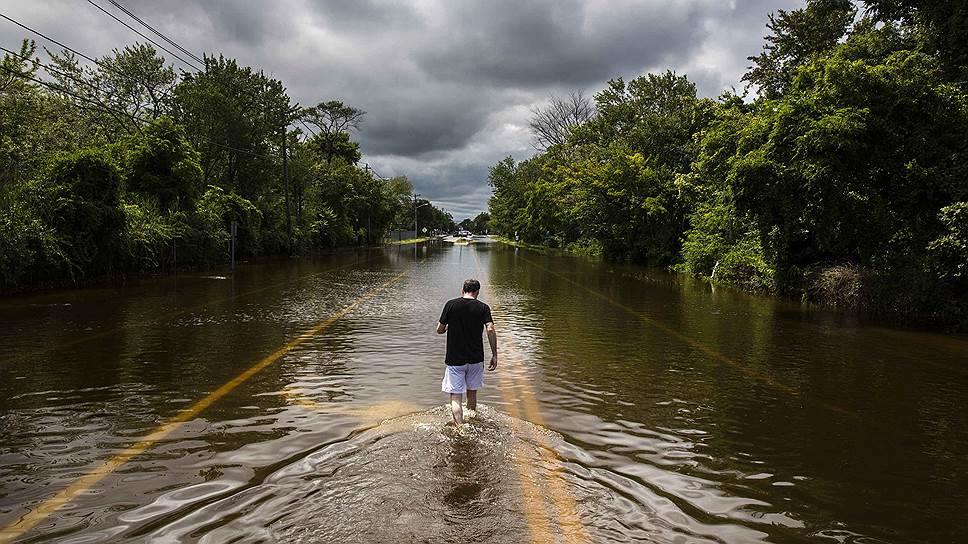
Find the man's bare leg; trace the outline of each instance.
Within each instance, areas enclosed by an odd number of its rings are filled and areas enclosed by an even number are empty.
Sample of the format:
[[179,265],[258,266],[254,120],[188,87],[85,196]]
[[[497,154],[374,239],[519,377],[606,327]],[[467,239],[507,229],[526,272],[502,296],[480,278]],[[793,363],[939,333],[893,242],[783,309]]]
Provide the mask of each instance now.
[[459,425],[464,423],[462,405],[462,394],[456,394],[450,393],[450,401],[451,409],[453,417],[455,423]]
[[477,400],[477,390],[467,390],[467,410],[476,410]]

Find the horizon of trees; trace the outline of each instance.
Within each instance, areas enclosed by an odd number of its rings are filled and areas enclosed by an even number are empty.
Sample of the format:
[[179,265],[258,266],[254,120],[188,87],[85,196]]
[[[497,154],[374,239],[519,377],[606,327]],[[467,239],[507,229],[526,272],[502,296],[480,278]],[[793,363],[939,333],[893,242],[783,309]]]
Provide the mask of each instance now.
[[[293,103],[282,82],[228,58],[205,56],[202,71],[177,73],[151,45],[137,43],[84,65],[72,51],[47,52],[48,61],[41,62],[35,42],[25,39],[19,52],[6,52],[0,65],[0,265],[0,289],[37,282],[107,275],[135,274],[228,262],[230,224],[238,223],[237,259],[315,251],[342,246],[380,243],[388,229],[413,227],[413,186],[404,176],[384,180],[358,165],[362,155],[350,132],[359,129],[366,112],[332,99],[304,109]],[[418,209],[420,224],[449,231],[454,225],[451,215],[431,204]],[[40,69],[50,76],[41,80]]]
[[755,97],[728,91],[715,99],[701,98],[689,78],[669,71],[610,81],[589,105],[576,98],[555,100],[531,119],[539,153],[521,163],[509,157],[491,167],[488,181],[495,191],[489,202],[492,229],[527,242],[599,254],[608,258],[662,266],[731,285],[968,329],[968,26],[968,4],[909,0],[808,0],[802,9],[772,13],[762,52],[753,57],[743,81],[759,91]]

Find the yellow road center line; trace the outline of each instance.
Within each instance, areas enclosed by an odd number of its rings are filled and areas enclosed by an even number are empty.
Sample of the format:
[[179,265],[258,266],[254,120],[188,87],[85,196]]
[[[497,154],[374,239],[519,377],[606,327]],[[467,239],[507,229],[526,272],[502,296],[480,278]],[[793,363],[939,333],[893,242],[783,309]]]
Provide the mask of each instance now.
[[401,279],[408,272],[404,271],[386,282],[372,289],[292,340],[271,354],[260,360],[234,378],[161,425],[148,435],[76,480],[63,490],[51,497],[23,516],[16,522],[0,529],[0,543],[5,543],[19,537],[52,514],[79,494],[91,488],[130,459],[142,453],[177,429],[185,422],[194,418],[205,409],[272,364],[294,348],[308,341],[364,302]]
[[[531,542],[535,543],[552,542],[550,523],[543,500],[543,494],[534,479],[534,474],[528,471],[528,466],[525,462],[527,454],[523,445],[519,441],[515,441],[512,453],[513,457],[513,464],[518,474],[521,487],[523,512],[528,528]],[[509,414],[514,420],[519,422],[524,420],[514,399],[510,397],[509,386],[506,379],[501,378],[501,386],[502,396],[507,404]]]
[[[566,542],[580,543],[589,542],[590,538],[578,514],[577,503],[568,488],[560,469],[552,472],[547,480],[550,494],[549,498],[556,515],[558,533]],[[540,492],[534,480],[534,475],[528,471],[524,461],[523,447],[519,445],[515,449],[515,463],[522,485],[523,504],[533,542],[552,542],[556,541],[551,532],[551,526],[543,500],[544,494]],[[511,397],[511,382],[504,374],[500,374],[502,396],[508,405],[509,415],[519,420],[526,420],[540,427],[546,426],[535,396],[530,384],[526,378],[520,381],[521,396],[517,399]],[[560,466],[561,460],[554,451],[546,437],[538,434],[539,452],[542,458],[547,464]],[[502,347],[498,351],[510,352],[512,360],[521,365],[526,359],[506,334],[501,343]],[[472,251],[479,276],[483,276],[483,271],[476,251]],[[490,306],[500,314],[500,307],[493,298]],[[524,417],[521,416],[518,400],[523,404]]]
[[[578,508],[576,500],[568,488],[562,472],[561,461],[557,454],[545,438],[541,437],[541,455],[547,463],[557,467],[549,481],[551,489],[552,504],[557,514],[556,518],[560,528],[566,538],[566,542],[587,543],[590,539],[578,514]],[[529,383],[525,382],[522,399],[524,406],[526,419],[542,427],[547,427]]]
[[53,350],[72,347],[109,336],[128,329],[131,326],[140,326],[156,324],[168,319],[180,316],[199,309],[248,296],[274,288],[359,264],[359,262],[350,262],[344,264],[328,268],[321,271],[301,276],[291,280],[282,281],[267,285],[241,293],[204,302],[196,305],[162,314],[152,319],[142,321],[89,334],[80,338],[61,343],[51,345],[6,357],[0,360],[8,363],[38,356]]
[[[561,460],[543,435],[538,435],[539,451],[542,458],[549,465],[558,465],[558,469],[553,471],[548,479],[551,503],[556,513],[555,519],[566,542],[587,543],[590,539],[578,514],[577,503],[568,488],[560,469]],[[513,417],[529,421],[541,427],[547,427],[529,380],[525,379],[519,382],[521,394],[519,398],[524,410],[524,418],[512,412]],[[513,342],[505,337],[502,351],[510,354],[510,358],[519,364],[524,364],[526,357],[515,347]],[[510,391],[511,385],[506,377],[502,376],[502,391]],[[509,403],[518,411],[513,398]]]

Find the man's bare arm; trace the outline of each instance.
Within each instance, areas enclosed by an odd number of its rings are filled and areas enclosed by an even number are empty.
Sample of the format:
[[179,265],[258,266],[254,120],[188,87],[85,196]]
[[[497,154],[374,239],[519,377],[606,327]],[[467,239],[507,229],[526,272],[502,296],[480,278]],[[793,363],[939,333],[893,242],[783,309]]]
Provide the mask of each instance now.
[[497,355],[498,351],[496,330],[492,321],[485,324],[487,336],[491,351],[491,357],[488,369],[492,371],[496,369],[497,365]]
[[443,334],[445,333],[447,329],[447,325],[442,323],[438,322],[437,328],[436,330],[437,334]]

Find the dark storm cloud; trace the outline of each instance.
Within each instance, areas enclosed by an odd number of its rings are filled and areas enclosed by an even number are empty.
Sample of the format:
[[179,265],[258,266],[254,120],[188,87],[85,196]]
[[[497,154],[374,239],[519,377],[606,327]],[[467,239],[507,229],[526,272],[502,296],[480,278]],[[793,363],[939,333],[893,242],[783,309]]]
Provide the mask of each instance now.
[[409,155],[420,155],[436,151],[443,151],[462,148],[481,127],[481,119],[485,117],[487,112],[479,111],[476,104],[469,105],[472,109],[462,109],[460,104],[437,104],[429,103],[428,107],[441,107],[435,110],[425,110],[426,114],[416,119],[406,115],[368,120],[359,138],[366,147],[380,154]]
[[[530,107],[541,104],[551,94],[581,89],[594,94],[610,79],[672,68],[691,77],[704,95],[713,96],[738,82],[747,65],[746,57],[759,52],[768,12],[800,6],[799,0],[729,2],[720,0],[573,0],[489,1],[425,0],[405,3],[391,0],[250,2],[241,0],[173,1],[121,0],[123,4],[194,53],[223,54],[282,80],[294,101],[306,106],[336,98],[368,112],[357,138],[369,163],[382,175],[408,175],[422,195],[446,206],[459,219],[486,208],[488,167],[508,154],[522,160],[533,153],[526,128]],[[0,0],[0,11],[96,56],[142,39],[81,0],[22,1]],[[27,33],[0,20],[0,37],[6,47],[16,46]],[[94,0],[115,14],[124,17],[104,0]],[[191,69],[170,58],[179,69]]]
[[417,52],[418,63],[424,70],[440,79],[518,86],[528,88],[565,85],[580,86],[599,83],[633,69],[656,65],[667,58],[684,56],[700,44],[699,12],[694,5],[678,6],[672,3],[646,3],[631,7],[623,2],[603,3],[572,1],[540,1],[522,2],[507,0],[499,2],[458,4],[438,26],[440,33],[460,43],[458,47],[433,47]]

